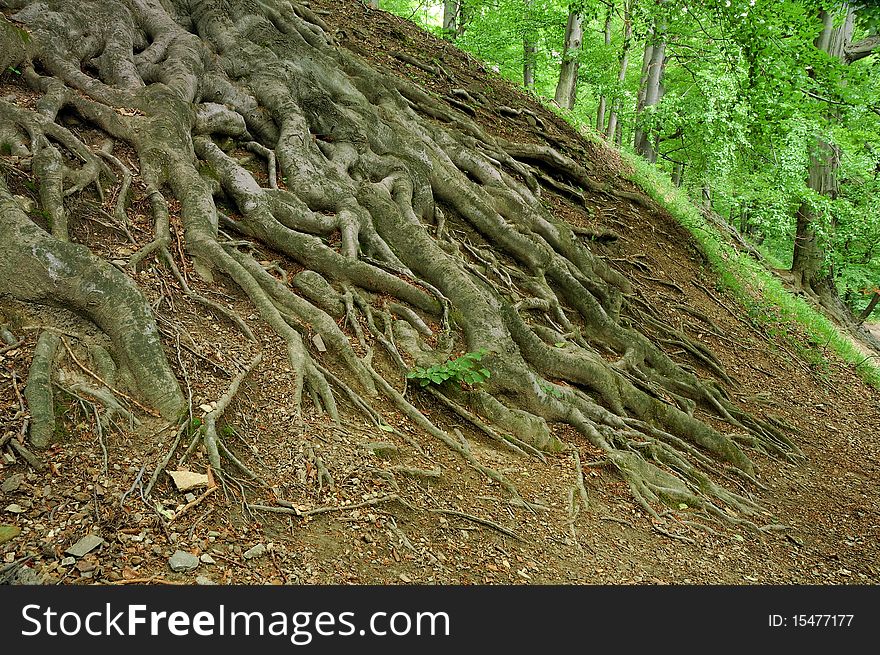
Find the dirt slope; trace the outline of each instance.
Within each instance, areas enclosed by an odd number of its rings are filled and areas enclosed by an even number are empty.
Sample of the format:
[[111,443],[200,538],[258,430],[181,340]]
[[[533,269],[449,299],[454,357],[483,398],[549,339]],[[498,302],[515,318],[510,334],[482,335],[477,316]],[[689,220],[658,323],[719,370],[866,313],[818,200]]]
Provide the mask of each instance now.
[[[85,407],[67,399],[65,428],[46,455],[47,468],[36,472],[20,459],[0,463],[0,523],[20,527],[21,533],[0,546],[5,562],[24,561],[27,577],[68,584],[152,582],[292,583],[583,584],[873,584],[880,583],[880,393],[865,386],[849,365],[809,354],[810,345],[764,316],[761,329],[735,301],[719,290],[687,233],[662,211],[646,212],[627,200],[596,193],[582,200],[546,192],[543,198],[574,225],[617,236],[594,241],[594,247],[639,286],[633,304],[648,296],[668,321],[709,346],[734,382],[731,392],[748,409],[793,425],[807,460],[794,466],[754,453],[763,489],[743,488],[767,507],[766,522],[789,526],[785,531],[757,533],[693,521],[692,509],[683,506],[655,524],[634,502],[625,482],[603,466],[589,466],[598,455],[572,433],[567,440],[580,445],[590,509],[570,524],[568,509],[574,470],[570,455],[548,456],[545,462],[497,448],[464,422],[446,416],[429,395],[413,394],[419,407],[447,429],[459,428],[479,459],[511,478],[526,499],[546,508],[542,511],[510,506],[501,488],[389,410],[384,415],[412,439],[391,449],[368,448],[367,444],[394,440],[354,419],[334,428],[325,417],[309,415],[305,442],[290,435],[284,397],[289,393],[284,351],[256,320],[251,323],[268,354],[248,378],[228,413],[227,442],[239,458],[262,476],[266,486],[244,479],[213,492],[170,523],[159,516],[188,502],[163,475],[147,504],[139,497],[154,465],[168,453],[174,434],[159,431],[147,420],[134,432],[113,430],[97,436]],[[449,45],[425,36],[404,21],[353,2],[313,1],[329,23],[346,27],[335,35],[341,44],[400,75],[413,76],[459,104],[479,94],[489,100],[473,111],[487,130],[514,135],[519,142],[546,139],[622,189],[627,186],[615,176],[622,164],[616,156],[580,138],[571,127]],[[171,278],[157,268],[139,280],[156,309],[170,348],[177,350],[197,406],[217,399],[229,384],[228,363],[243,358],[238,333],[219,321],[208,321],[178,292]],[[18,395],[30,361],[40,311],[0,300],[0,313],[23,341],[0,355],[0,437],[21,429]],[[100,214],[83,205],[71,225],[71,233],[106,233],[106,257],[125,257],[127,246],[101,224]],[[252,311],[238,289],[221,281],[211,287],[191,279],[201,292],[236,308],[247,318]],[[90,531],[105,539],[101,546],[71,563],[64,551]],[[274,498],[293,499],[304,517],[247,509],[242,493],[250,503],[274,505]],[[196,571],[172,573],[167,560],[178,549],[205,557]],[[25,197],[33,194],[26,176],[16,174],[14,158],[1,158],[11,189]],[[395,488],[386,471],[392,467],[441,471],[440,476],[414,475]],[[25,102],[28,92],[7,73],[1,93]],[[702,364],[670,344],[667,353],[709,377]],[[334,488],[321,484],[316,456],[333,472]],[[208,461],[199,453],[189,466],[203,471]],[[516,115],[484,109],[503,106],[526,111]],[[147,211],[136,222],[148,239]],[[244,554],[261,543],[267,547],[263,555]],[[279,265],[291,273],[296,269],[279,257]]]

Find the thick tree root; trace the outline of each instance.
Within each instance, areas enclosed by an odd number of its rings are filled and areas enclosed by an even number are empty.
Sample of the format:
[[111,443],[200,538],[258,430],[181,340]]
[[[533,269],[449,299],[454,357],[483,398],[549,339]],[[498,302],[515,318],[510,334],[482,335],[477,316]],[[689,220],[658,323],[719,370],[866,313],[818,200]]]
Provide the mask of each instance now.
[[[570,506],[588,507],[577,444],[564,444],[554,426],[571,425],[629,484],[635,499],[652,517],[661,518],[664,506],[696,508],[711,518],[756,528],[757,502],[712,481],[722,477],[743,489],[757,487],[756,466],[744,448],[792,460],[802,455],[781,426],[741,411],[724,388],[735,383],[709,348],[663,322],[625,276],[591,251],[580,233],[548,212],[541,185],[580,201],[608,195],[650,210],[648,198],[595,179],[589,166],[546,144],[516,143],[490,135],[475,122],[472,97],[464,91],[442,100],[405,79],[382,73],[336,44],[312,9],[288,0],[182,0],[68,3],[15,0],[16,18],[26,25],[33,40],[25,81],[41,96],[34,111],[0,100],[0,134],[16,152],[30,153],[41,181],[40,206],[51,221],[51,235],[37,227],[0,180],[0,265],[18,276],[0,275],[0,291],[27,302],[59,302],[85,316],[106,333],[121,367],[133,380],[130,397],[100,380],[114,398],[127,398],[177,424],[188,404],[165,357],[150,307],[129,277],[76,244],[64,241],[68,222],[63,199],[71,194],[104,194],[104,180],[118,185],[113,219],[131,237],[125,212],[130,191],[144,184],[153,217],[153,238],[128,260],[130,272],[155,255],[168,266],[186,296],[229,320],[254,342],[253,330],[237,313],[197,292],[187,279],[182,246],[172,256],[171,215],[194,268],[207,283],[221,275],[237,285],[286,347],[294,385],[290,404],[300,420],[304,396],[339,425],[349,409],[418,448],[412,439],[390,427],[373,404],[381,394],[412,422],[510,494],[512,502],[527,506],[510,479],[477,461],[466,438],[445,433],[412,404],[404,373],[411,366],[441,365],[463,353],[485,350],[489,380],[477,387],[448,382],[434,394],[439,402],[504,449],[539,459],[575,448],[576,475]],[[256,478],[220,441],[216,426],[257,356],[210,411],[186,453],[203,442],[213,469],[220,472],[222,455]],[[109,137],[94,151],[56,120],[68,109]],[[110,152],[116,142],[135,150],[139,178]],[[320,452],[311,450],[321,492],[335,483]],[[74,37],[92,25],[113,26],[95,32],[87,61]],[[283,256],[305,270],[289,277],[285,267],[260,263]],[[685,351],[695,367],[676,364],[663,347]],[[34,407],[46,407],[39,388],[40,367],[34,369]],[[709,416],[730,428],[729,435],[709,425]],[[46,422],[33,432],[44,441]]]
[[27,384],[24,392],[31,415],[29,437],[30,443],[37,448],[46,448],[55,436],[55,407],[51,380],[54,367],[54,360],[60,341],[60,337],[52,332],[43,331],[38,339],[27,380]]

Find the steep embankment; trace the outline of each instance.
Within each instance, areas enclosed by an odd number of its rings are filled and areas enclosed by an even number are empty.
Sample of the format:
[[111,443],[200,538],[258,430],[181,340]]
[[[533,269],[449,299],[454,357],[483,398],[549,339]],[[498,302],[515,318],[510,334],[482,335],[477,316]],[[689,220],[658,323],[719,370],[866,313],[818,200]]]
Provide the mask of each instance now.
[[[162,476],[148,505],[138,499],[151,470],[170,450],[174,431],[159,431],[146,416],[139,430],[94,433],[87,403],[63,395],[58,400],[66,414],[44,470],[30,470],[21,459],[2,462],[1,522],[22,530],[1,546],[7,562],[24,558],[35,575],[67,583],[210,580],[231,583],[570,583],[880,583],[879,397],[846,364],[816,356],[813,345],[768,314],[757,321],[720,289],[689,234],[668,215],[650,204],[619,175],[625,165],[615,153],[582,138],[569,125],[450,45],[427,37],[410,24],[355,2],[311,2],[336,32],[338,42],[390,73],[412,78],[470,116],[485,130],[521,143],[549,143],[582,164],[600,184],[579,190],[547,173],[542,200],[590,241],[590,248],[634,284],[624,312],[675,361],[705,377],[725,371],[729,396],[743,409],[792,427],[805,459],[792,464],[752,451],[758,485],[727,476],[725,483],[767,508],[760,522],[789,526],[785,531],[757,532],[704,521],[692,508],[680,505],[657,520],[648,516],[619,475],[570,427],[556,428],[564,440],[577,446],[589,508],[573,516],[576,479],[573,454],[547,454],[540,459],[501,448],[425,394],[413,394],[414,404],[451,435],[460,432],[476,461],[506,476],[531,508],[509,503],[504,489],[394,410],[383,406],[383,416],[399,433],[382,432],[350,414],[338,427],[315,413],[307,413],[304,439],[290,429],[289,397],[292,391],[285,350],[266,326],[252,320],[253,309],[239,288],[219,278],[212,286],[191,276],[192,287],[248,318],[264,356],[227,411],[227,441],[240,459],[266,482],[239,477],[208,496],[187,498]],[[205,317],[161,270],[152,269],[138,280],[156,309],[159,326],[174,357],[191,364],[181,372],[198,408],[221,396],[232,377],[230,361],[247,361],[248,346],[235,327]],[[22,343],[0,350],[0,432],[15,438],[22,424],[20,389],[35,347],[34,310],[5,300],[0,309]],[[94,206],[82,202],[70,212],[73,239],[94,242],[107,220]],[[9,187],[24,198],[33,193],[33,182],[12,157],[2,157]],[[65,550],[89,531],[99,533],[105,543],[76,561],[65,560]],[[173,573],[167,561],[177,549],[204,556],[196,571]],[[13,75],[6,75],[1,93],[26,106],[36,99]],[[133,207],[138,240],[147,239],[149,204],[142,188]],[[294,499],[299,515],[268,512],[246,506],[246,502],[273,505],[275,498]],[[695,354],[668,334],[670,326],[712,351]],[[271,259],[289,275],[299,268],[273,252]],[[124,257],[123,246],[107,243],[107,258]],[[199,452],[189,466],[202,471],[208,460]],[[89,131],[72,117],[69,126],[84,135]],[[717,429],[730,429],[702,413]],[[332,469],[332,489],[322,474]],[[169,521],[189,500],[193,505]]]

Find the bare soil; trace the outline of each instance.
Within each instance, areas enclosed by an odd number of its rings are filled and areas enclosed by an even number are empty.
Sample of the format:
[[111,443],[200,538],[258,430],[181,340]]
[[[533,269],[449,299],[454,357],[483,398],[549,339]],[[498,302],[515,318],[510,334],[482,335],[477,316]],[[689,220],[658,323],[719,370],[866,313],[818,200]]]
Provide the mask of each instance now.
[[[188,269],[189,282],[200,292],[237,310],[257,334],[265,357],[246,379],[226,415],[225,443],[262,481],[239,477],[206,496],[169,521],[189,501],[164,474],[146,501],[141,496],[145,483],[172,446],[174,434],[144,415],[140,427],[95,433],[93,416],[73,398],[57,398],[62,417],[55,444],[44,454],[46,468],[34,471],[20,458],[0,461],[0,524],[17,526],[22,532],[0,546],[4,563],[22,561],[34,578],[49,584],[193,584],[197,580],[232,584],[880,584],[880,392],[866,385],[855,370],[773,315],[754,316],[719,286],[687,232],[663,211],[648,212],[611,196],[592,195],[585,204],[545,191],[544,199],[573,225],[616,231],[619,239],[593,243],[669,320],[711,348],[735,383],[729,390],[745,409],[791,424],[807,459],[794,465],[752,453],[763,488],[738,488],[767,507],[765,522],[788,526],[785,530],[759,533],[707,523],[690,508],[681,506],[657,524],[634,501],[626,484],[613,471],[593,463],[599,455],[570,429],[560,436],[579,447],[591,509],[569,525],[568,509],[574,471],[571,455],[548,455],[545,462],[500,449],[468,424],[444,414],[429,395],[409,387],[414,403],[446,429],[457,428],[467,437],[478,460],[504,473],[540,511],[509,505],[504,490],[387,407],[384,418],[411,438],[405,442],[352,417],[338,426],[308,409],[304,435],[295,434],[286,401],[291,390],[284,351],[272,333],[258,322],[240,290],[221,279],[209,286]],[[369,10],[360,3],[322,0],[311,3],[332,24],[346,26],[336,36],[340,43],[396,74],[415,77],[444,97],[460,88],[491,100],[475,110],[483,128],[524,141],[556,140],[556,145],[617,186],[622,165],[616,154],[584,139],[558,117],[466,55],[389,14]],[[172,277],[155,262],[137,278],[156,310],[177,375],[191,388],[194,413],[224,393],[235,371],[255,354],[234,328],[184,299]],[[79,318],[0,300],[0,318],[9,322],[22,343],[0,354],[0,436],[22,429],[21,394],[40,323],[82,325]],[[100,211],[85,203],[71,217],[72,239],[101,245],[107,259],[126,259],[136,248],[102,223]],[[196,571],[171,572],[167,559],[179,549],[205,558]],[[102,536],[104,544],[72,562],[64,551],[89,532]],[[24,197],[36,197],[25,175],[14,174],[15,160],[2,157],[10,187]],[[131,211],[138,241],[150,241],[148,211],[136,202]],[[440,471],[439,477],[392,477],[386,472],[396,466]],[[505,117],[484,107],[529,108],[541,121]],[[301,515],[250,510],[245,503],[277,506],[278,498],[289,502]],[[7,74],[0,94],[25,99],[28,92]],[[700,362],[670,346],[668,354],[708,377]],[[310,447],[333,474],[333,488],[321,482]],[[203,473],[208,466],[205,454],[197,451],[186,467]],[[434,74],[394,57],[401,52],[417,55]],[[366,444],[393,441],[396,449],[378,454]],[[245,552],[262,543],[266,553],[247,559]],[[296,268],[278,256],[278,265],[292,273]],[[168,467],[173,470],[187,438]]]

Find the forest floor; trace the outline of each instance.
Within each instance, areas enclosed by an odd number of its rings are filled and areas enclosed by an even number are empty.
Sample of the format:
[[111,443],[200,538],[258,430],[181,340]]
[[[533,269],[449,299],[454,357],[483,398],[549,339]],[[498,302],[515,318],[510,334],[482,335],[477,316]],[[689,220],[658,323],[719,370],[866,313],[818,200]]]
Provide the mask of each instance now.
[[[570,525],[568,507],[574,472],[571,455],[548,455],[545,462],[500,449],[466,423],[445,416],[431,396],[410,387],[412,401],[446,429],[459,428],[468,439],[478,460],[511,478],[524,498],[546,509],[533,510],[508,504],[504,490],[389,408],[382,414],[411,439],[391,449],[367,448],[367,444],[395,439],[352,417],[337,426],[305,406],[305,433],[294,434],[286,401],[291,384],[281,343],[257,321],[239,289],[219,279],[212,285],[189,279],[198,292],[228,304],[247,319],[262,343],[264,358],[246,379],[227,413],[226,443],[263,481],[237,480],[204,495],[204,487],[187,497],[163,474],[147,502],[140,497],[145,481],[171,447],[174,434],[145,417],[138,429],[95,434],[91,415],[69,401],[56,444],[43,454],[48,466],[36,471],[20,459],[0,462],[0,523],[21,530],[0,546],[0,564],[22,561],[30,579],[50,584],[212,583],[239,584],[879,584],[880,575],[880,392],[866,385],[854,369],[769,314],[752,316],[718,285],[690,235],[662,210],[650,212],[611,196],[591,195],[584,204],[546,191],[543,198],[573,225],[614,231],[619,238],[591,244],[675,325],[697,312],[706,317],[704,333],[691,334],[713,350],[735,383],[728,391],[746,410],[779,418],[795,426],[805,461],[792,465],[751,452],[764,488],[745,489],[767,509],[766,522],[789,526],[785,531],[762,533],[702,522],[691,508],[679,507],[664,524],[655,523],[635,502],[625,481],[606,467],[584,468],[590,507]],[[464,99],[457,89],[489,98],[474,117],[487,131],[536,142],[538,128],[607,179],[626,186],[617,175],[623,165],[615,154],[579,137],[570,126],[508,83],[486,72],[478,62],[393,16],[340,0],[322,0],[311,3],[347,30],[336,35],[340,43],[394,73],[415,77],[441,95]],[[160,329],[186,337],[168,341],[170,356],[192,390],[194,411],[223,394],[236,364],[250,360],[238,331],[218,319],[210,320],[178,291],[172,277],[156,265],[137,279],[159,314]],[[39,314],[0,299],[0,314],[22,317],[15,326],[23,342],[0,355],[0,435],[11,429],[32,354]],[[72,238],[96,242],[95,233],[104,235],[104,257],[124,260],[134,249],[85,211],[71,223]],[[394,467],[440,470],[439,475],[407,478],[395,488],[386,471]],[[271,513],[245,507],[243,492],[249,503],[277,506],[279,497],[288,500],[300,515]],[[139,239],[149,240],[149,219],[136,197],[133,222]],[[172,572],[168,561],[179,550],[200,557],[187,571]],[[90,552],[73,557],[64,552],[89,533],[102,538]],[[582,463],[598,459],[592,448],[567,429],[559,436],[578,446]],[[333,474],[334,487],[319,484],[312,450]],[[0,95],[26,100],[27,91],[6,76]],[[530,110],[514,119],[482,108],[503,105]],[[684,352],[669,349],[670,356],[710,375]],[[198,451],[187,468],[204,473],[208,460]],[[9,175],[9,186],[28,196],[27,181]],[[417,53],[425,69],[403,62],[399,53]],[[16,164],[3,156],[7,171]]]

